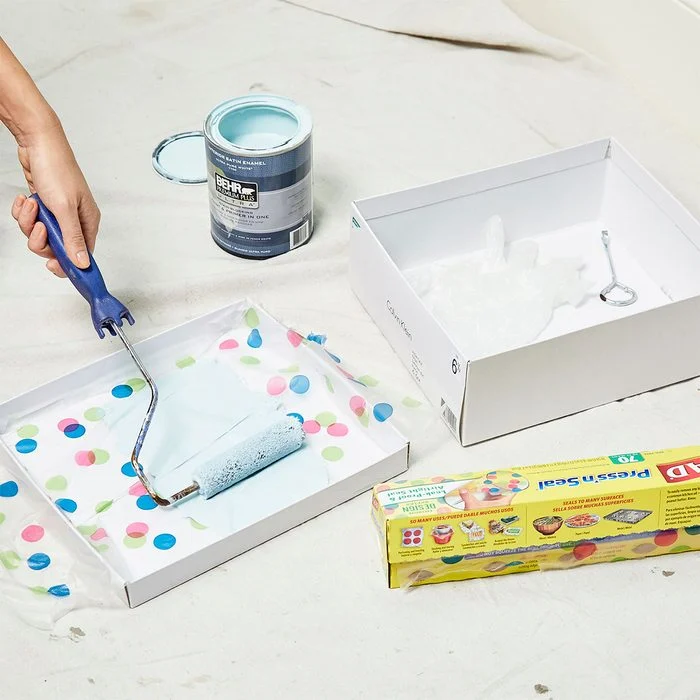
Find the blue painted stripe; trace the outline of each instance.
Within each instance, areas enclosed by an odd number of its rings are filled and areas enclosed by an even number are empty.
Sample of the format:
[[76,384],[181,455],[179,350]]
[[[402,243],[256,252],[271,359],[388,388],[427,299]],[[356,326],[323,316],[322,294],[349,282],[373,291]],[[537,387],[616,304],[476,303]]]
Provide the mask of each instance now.
[[257,183],[259,192],[267,192],[285,189],[299,182],[308,175],[311,169],[311,161],[308,160],[295,169],[279,175],[263,178],[251,178],[249,181]]

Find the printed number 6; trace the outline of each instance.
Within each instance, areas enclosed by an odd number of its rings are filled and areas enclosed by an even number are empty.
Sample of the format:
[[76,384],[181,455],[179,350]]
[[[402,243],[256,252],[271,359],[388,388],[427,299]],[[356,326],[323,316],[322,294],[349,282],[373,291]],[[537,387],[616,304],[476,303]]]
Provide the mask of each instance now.
[[453,359],[452,364],[452,370],[453,374],[457,374],[459,370],[459,363],[458,365],[457,359]]

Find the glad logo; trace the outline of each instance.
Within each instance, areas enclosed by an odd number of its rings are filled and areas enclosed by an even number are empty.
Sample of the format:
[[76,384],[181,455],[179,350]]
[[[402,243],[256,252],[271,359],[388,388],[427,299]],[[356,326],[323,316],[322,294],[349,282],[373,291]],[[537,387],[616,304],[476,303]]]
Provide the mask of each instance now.
[[664,478],[668,483],[675,483],[700,478],[700,457],[687,460],[671,463],[657,465],[657,467]]

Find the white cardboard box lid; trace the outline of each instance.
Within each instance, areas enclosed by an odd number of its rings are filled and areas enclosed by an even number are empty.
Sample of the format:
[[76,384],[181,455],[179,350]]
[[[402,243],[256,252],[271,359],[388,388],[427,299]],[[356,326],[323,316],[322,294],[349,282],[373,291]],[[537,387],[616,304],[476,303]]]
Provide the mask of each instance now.
[[[408,443],[390,423],[373,422],[369,427],[370,439],[376,448],[371,454],[382,454],[379,458],[365,463],[359,458],[341,471],[331,471],[328,486],[286,506],[249,526],[218,539],[210,540],[184,557],[159,566],[147,575],[127,576],[91,546],[62,512],[66,530],[80,551],[98,559],[109,572],[132,607],[136,606],[301,523],[370,488],[376,483],[393,477],[407,469]],[[266,334],[276,329],[289,340],[291,332],[246,300],[218,310],[137,344],[137,348],[144,358],[156,357],[166,348],[192,347],[192,339],[201,334],[219,335],[254,307]],[[23,416],[44,406],[54,398],[104,376],[118,375],[130,361],[125,352],[121,351],[0,405],[0,423],[9,424],[19,415]],[[299,347],[310,351],[308,362],[320,364],[329,374],[335,387],[334,393],[347,404],[347,396],[363,394],[357,382],[344,375],[341,366],[327,357],[328,353],[312,343]],[[0,441],[17,469],[31,481],[36,491],[53,506],[53,500],[40,480],[21,462],[18,455],[4,441]],[[339,418],[354,416],[350,407],[343,414],[339,404],[333,404]],[[357,428],[353,424],[350,433]]]

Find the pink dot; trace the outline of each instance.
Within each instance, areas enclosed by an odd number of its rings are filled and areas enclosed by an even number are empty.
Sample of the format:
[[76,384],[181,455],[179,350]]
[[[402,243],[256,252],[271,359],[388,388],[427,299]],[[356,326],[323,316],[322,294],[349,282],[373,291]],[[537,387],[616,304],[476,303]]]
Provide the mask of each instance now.
[[328,434],[334,437],[342,437],[348,434],[348,428],[345,424],[341,423],[334,423],[327,428]]
[[140,481],[133,484],[129,489],[129,494],[133,496],[139,496],[146,495],[147,491]]
[[319,432],[321,428],[320,424],[314,420],[310,420],[303,423],[302,427],[305,433],[310,434],[315,434]]
[[287,337],[292,346],[296,348],[301,344],[303,339],[301,335],[295,331],[291,330],[288,330]]
[[76,463],[80,466],[90,466],[95,463],[96,459],[95,455],[93,451],[80,451],[76,453],[75,458]]
[[287,384],[285,379],[279,376],[275,376],[270,379],[267,384],[267,392],[271,395],[275,396],[280,394],[284,392],[286,388]]
[[453,511],[448,507],[444,506],[440,506],[439,508],[438,506],[437,513],[439,514],[450,513]]
[[366,402],[364,398],[358,395],[354,395],[356,396],[351,397],[349,404],[351,409],[357,416],[361,416],[364,412],[366,406]]
[[239,347],[239,343],[234,339],[228,339],[221,342],[218,349],[225,350],[229,350],[234,349]]
[[407,545],[411,543],[411,539],[404,539],[403,541],[404,545]]
[[375,487],[375,491],[377,492],[381,492],[389,490],[392,487],[388,484],[380,484]]
[[40,541],[43,537],[45,533],[44,528],[38,525],[30,525],[23,530],[21,534],[22,539],[27,542],[36,542]]
[[352,380],[353,379],[354,379],[353,375],[348,372],[344,369],[342,367],[338,366],[338,368],[343,375],[347,378]]
[[431,482],[436,483],[440,483],[443,481],[443,477],[433,477],[431,480]]
[[137,538],[145,536],[148,532],[149,528],[147,524],[140,522],[134,522],[126,527],[126,532],[130,537]]
[[68,418],[60,420],[57,426],[60,431],[63,432],[69,427],[74,425],[78,425],[79,423],[78,421],[72,418]]
[[90,537],[90,539],[94,541],[98,541],[107,537],[107,533],[106,532],[103,528],[100,528],[94,532]]

